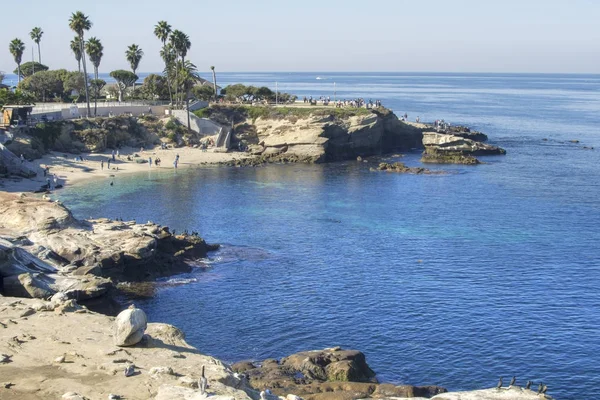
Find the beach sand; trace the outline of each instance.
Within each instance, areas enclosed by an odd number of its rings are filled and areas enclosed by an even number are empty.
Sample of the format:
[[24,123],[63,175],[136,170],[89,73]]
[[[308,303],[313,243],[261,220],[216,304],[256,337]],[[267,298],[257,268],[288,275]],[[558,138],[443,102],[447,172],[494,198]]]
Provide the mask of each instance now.
[[[158,170],[174,169],[173,163],[178,153],[179,156],[178,170],[184,169],[249,157],[248,153],[234,152],[214,152],[214,148],[206,151],[196,148],[186,147],[170,149],[162,149],[158,146],[152,149],[141,150],[128,147],[121,148],[115,162],[112,161],[111,150],[100,153],[92,153],[83,155],[84,161],[76,161],[77,155],[65,153],[51,152],[38,159],[27,163],[38,172],[38,176],[30,179],[15,177],[0,180],[0,190],[8,192],[30,192],[38,189],[47,182],[42,169],[49,165],[50,179],[55,173],[58,178],[58,182],[64,186],[69,186],[94,179],[107,179],[112,176],[117,177],[122,175],[147,171],[151,169]],[[147,163],[136,163],[136,159],[147,159],[152,157],[152,167]],[[160,167],[155,166],[155,160],[158,156],[161,161]],[[101,168],[101,160],[104,160],[104,168]],[[134,158],[133,154],[138,154],[140,158]],[[111,158],[110,170],[107,162]],[[127,160],[127,156],[131,156],[132,161]]]

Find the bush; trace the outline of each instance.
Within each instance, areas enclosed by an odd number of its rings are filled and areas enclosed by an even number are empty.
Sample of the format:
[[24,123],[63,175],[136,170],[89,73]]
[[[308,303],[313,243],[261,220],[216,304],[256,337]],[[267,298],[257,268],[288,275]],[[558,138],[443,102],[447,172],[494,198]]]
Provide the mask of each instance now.
[[165,128],[168,130],[177,130],[180,125],[176,119],[175,118],[171,118],[165,125]]
[[45,123],[38,123],[31,131],[31,136],[36,139],[40,141],[45,149],[51,149],[58,138],[61,134],[62,126],[62,122],[49,122]]

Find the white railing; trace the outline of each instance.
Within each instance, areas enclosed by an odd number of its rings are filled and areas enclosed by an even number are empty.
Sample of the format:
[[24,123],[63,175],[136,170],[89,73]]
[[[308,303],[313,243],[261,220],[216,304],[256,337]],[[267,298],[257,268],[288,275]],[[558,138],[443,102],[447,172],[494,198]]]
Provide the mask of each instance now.
[[[143,106],[166,106],[170,104],[168,101],[134,101],[124,102],[112,101],[108,102],[100,101],[97,104],[98,107],[120,107]],[[78,107],[80,109],[84,109],[87,107],[86,103],[37,103],[33,108],[33,113],[56,111],[60,111],[63,109],[68,109],[74,106]],[[89,108],[94,109],[94,103],[92,101]]]

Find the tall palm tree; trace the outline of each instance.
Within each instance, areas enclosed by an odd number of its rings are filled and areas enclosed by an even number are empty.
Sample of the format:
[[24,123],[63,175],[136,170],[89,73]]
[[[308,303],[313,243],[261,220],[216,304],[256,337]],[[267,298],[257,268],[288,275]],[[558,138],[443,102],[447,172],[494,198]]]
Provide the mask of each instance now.
[[102,59],[103,55],[103,46],[100,40],[95,37],[90,37],[85,44],[85,49],[89,58],[92,63],[94,67],[94,79],[98,81],[98,69]]
[[[191,46],[191,43],[188,36],[183,32],[178,30],[174,30],[170,37],[170,43],[173,47],[177,56],[181,58],[181,64],[185,63],[185,57],[187,53]],[[176,85],[176,102],[179,103],[179,85]],[[178,83],[178,75],[180,68],[175,68],[175,79]]]
[[177,87],[181,87],[181,91],[185,96],[187,113],[188,131],[191,130],[190,116],[189,103],[190,92],[194,85],[201,79],[198,75],[196,66],[189,61],[176,61],[176,67],[178,71]]
[[21,72],[20,67],[23,53],[25,49],[25,45],[20,39],[16,38],[10,42],[9,46],[9,50],[15,61],[17,65],[18,75],[18,81],[20,84],[21,78]]
[[171,42],[182,62],[185,62],[185,58],[189,49],[191,48],[191,43],[188,35],[178,30],[172,31],[172,33],[170,38]]
[[[162,42],[163,47],[161,50],[160,54],[163,59],[165,63],[165,71],[169,70],[169,64],[173,62],[170,56],[173,52],[169,49],[167,49],[167,41],[171,32],[171,26],[165,21],[159,21],[154,29],[154,33],[157,38]],[[170,75],[168,71],[166,75],[169,92],[170,99],[171,105],[173,101],[172,95]]]
[[174,70],[174,64],[177,57],[175,50],[171,44],[166,44],[160,52],[160,55],[164,62],[165,66],[164,74],[166,77],[168,86],[171,105],[173,104],[172,85],[172,78]]
[[[140,62],[144,54],[141,48],[135,44],[131,44],[127,49],[125,53],[127,61],[129,62],[132,70],[135,75],[138,68]],[[133,84],[133,91],[135,91],[135,81]]]
[[80,45],[78,36],[77,38],[76,36],[70,43],[70,47],[78,63],[78,71],[81,72],[81,63],[82,57]]
[[42,30],[40,27],[34,27],[30,33],[30,36],[33,41],[37,44],[38,48],[38,60],[40,64],[42,63],[41,58],[41,53],[40,42],[44,32]]
[[69,25],[70,29],[74,31],[77,35],[79,39],[81,57],[83,62],[84,77],[85,89],[86,100],[87,106],[87,117],[91,116],[90,115],[90,109],[89,92],[87,71],[85,58],[84,45],[84,32],[89,30],[91,28],[92,24],[88,17],[79,10],[71,15],[69,21]]
[[210,66],[211,72],[212,70],[213,78],[214,96],[214,101],[217,102],[217,90],[216,77],[215,66]]

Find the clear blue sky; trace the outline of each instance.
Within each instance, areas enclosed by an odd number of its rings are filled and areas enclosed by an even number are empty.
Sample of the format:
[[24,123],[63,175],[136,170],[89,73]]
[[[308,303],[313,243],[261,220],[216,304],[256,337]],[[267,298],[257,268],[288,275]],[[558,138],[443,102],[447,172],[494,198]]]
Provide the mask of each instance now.
[[30,0],[3,5],[15,11],[5,15],[0,24],[0,71],[11,72],[16,68],[7,46],[14,37],[21,38],[28,46],[23,60],[31,60],[31,40],[28,32],[35,26],[41,26],[45,33],[42,42],[42,61],[52,68],[76,69],[76,62],[69,49],[69,42],[74,35],[67,27],[70,13],[80,10],[90,17],[94,25],[87,35],[100,38],[105,48],[100,72],[129,68],[124,57],[125,47],[135,42],[146,52],[138,71],[147,72],[163,70],[159,53],[160,43],[153,35],[153,28],[158,20],[165,20],[191,37],[192,47],[189,56],[201,71],[208,71],[210,65],[215,65],[218,71],[436,71],[459,72],[553,72],[600,73],[600,0],[590,0],[299,0],[232,0],[210,1],[188,0],[168,1],[146,0],[57,0]]

